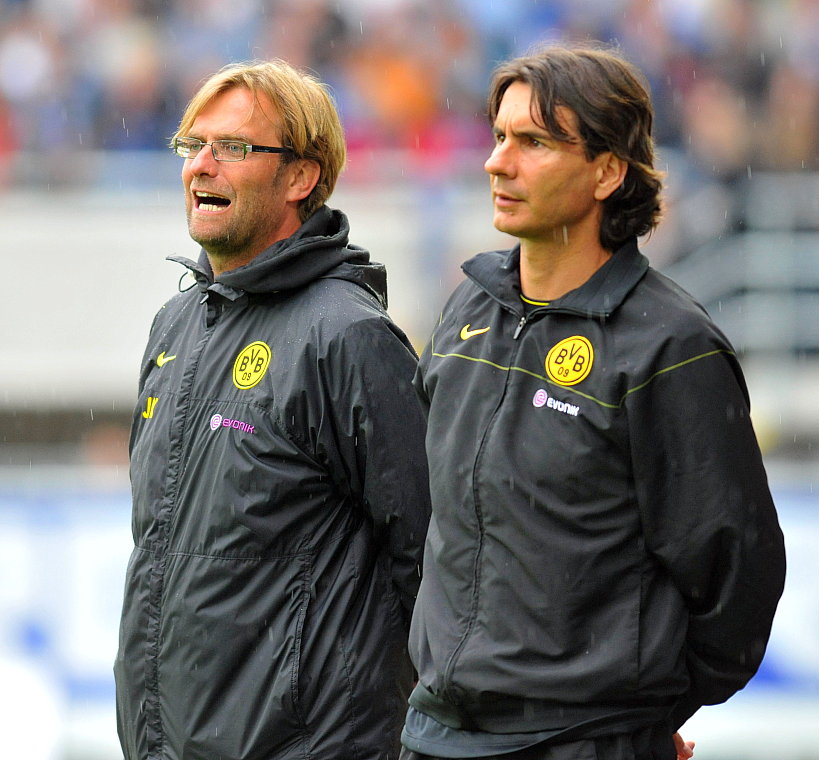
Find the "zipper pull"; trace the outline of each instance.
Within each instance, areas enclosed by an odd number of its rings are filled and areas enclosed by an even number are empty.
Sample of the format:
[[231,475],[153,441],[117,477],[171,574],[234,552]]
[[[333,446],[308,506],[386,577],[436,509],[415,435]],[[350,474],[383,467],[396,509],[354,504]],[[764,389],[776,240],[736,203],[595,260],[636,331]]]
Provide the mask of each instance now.
[[525,325],[527,320],[525,314],[520,320],[517,326],[513,335],[513,340],[516,340],[519,336],[522,330]]

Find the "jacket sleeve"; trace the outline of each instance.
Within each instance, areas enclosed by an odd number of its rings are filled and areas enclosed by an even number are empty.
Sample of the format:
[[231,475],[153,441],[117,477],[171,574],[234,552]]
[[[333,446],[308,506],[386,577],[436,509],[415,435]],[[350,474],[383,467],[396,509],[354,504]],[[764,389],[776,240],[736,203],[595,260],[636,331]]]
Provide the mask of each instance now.
[[684,357],[667,355],[664,367],[626,398],[637,497],[642,518],[647,550],[669,575],[684,601],[689,617],[679,623],[687,631],[685,656],[690,680],[689,689],[672,709],[671,720],[674,731],[702,705],[723,702],[747,683],[761,663],[784,582],[785,565],[784,544],[751,420],[748,396],[741,370],[729,345],[713,334],[705,346],[700,337]]
[[423,547],[430,515],[428,471],[425,449],[425,419],[412,383],[418,360],[405,336],[394,324],[380,317],[360,321],[349,327],[331,352],[337,365],[333,370],[332,393],[334,397],[329,409],[335,418],[336,446],[352,495],[372,521],[375,538],[389,562],[392,581],[408,626],[419,586]]

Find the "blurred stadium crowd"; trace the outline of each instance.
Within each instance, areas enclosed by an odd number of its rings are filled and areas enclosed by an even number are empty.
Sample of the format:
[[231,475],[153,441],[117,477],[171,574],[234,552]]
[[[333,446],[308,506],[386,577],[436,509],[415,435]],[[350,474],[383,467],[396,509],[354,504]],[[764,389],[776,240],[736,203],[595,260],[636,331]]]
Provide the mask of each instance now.
[[278,56],[312,71],[331,84],[340,107],[351,148],[409,148],[421,166],[449,170],[454,148],[483,146],[488,136],[482,119],[488,75],[495,62],[549,39],[590,39],[616,42],[649,77],[657,108],[656,138],[661,145],[683,150],[697,168],[728,181],[753,167],[780,170],[816,170],[819,133],[819,0],[288,0],[0,0],[0,173],[8,184],[15,180],[12,157],[20,150],[50,157],[64,151],[156,149],[166,144],[186,101],[203,77],[229,61]]

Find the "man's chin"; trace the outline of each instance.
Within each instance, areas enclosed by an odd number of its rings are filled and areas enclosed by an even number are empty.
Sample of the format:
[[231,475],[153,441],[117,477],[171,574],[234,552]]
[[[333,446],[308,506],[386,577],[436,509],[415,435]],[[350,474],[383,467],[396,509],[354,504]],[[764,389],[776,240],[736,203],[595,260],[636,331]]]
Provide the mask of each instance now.
[[229,259],[238,255],[241,249],[237,247],[235,239],[230,236],[223,233],[218,234],[210,233],[204,230],[198,228],[194,225],[189,224],[189,234],[192,240],[198,244],[212,256]]
[[516,227],[508,215],[495,213],[493,220],[493,226],[501,233],[512,235],[514,236]]

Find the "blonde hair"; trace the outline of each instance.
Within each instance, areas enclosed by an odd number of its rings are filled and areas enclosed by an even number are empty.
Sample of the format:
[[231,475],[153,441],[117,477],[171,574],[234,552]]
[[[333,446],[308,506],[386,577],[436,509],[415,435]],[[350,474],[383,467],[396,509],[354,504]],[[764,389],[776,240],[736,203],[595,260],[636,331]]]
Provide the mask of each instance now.
[[[256,61],[229,64],[207,79],[190,101],[180,121],[175,137],[186,134],[199,114],[217,96],[232,88],[242,87],[251,91],[258,101],[259,92],[265,94],[277,110],[281,123],[280,138],[283,146],[292,148],[297,158],[313,161],[321,168],[319,178],[314,190],[299,204],[299,215],[302,223],[327,201],[346,162],[346,146],[342,127],[335,104],[327,86],[310,74],[300,71],[284,61],[278,59],[269,61]],[[288,159],[288,154],[282,154],[283,161]]]

